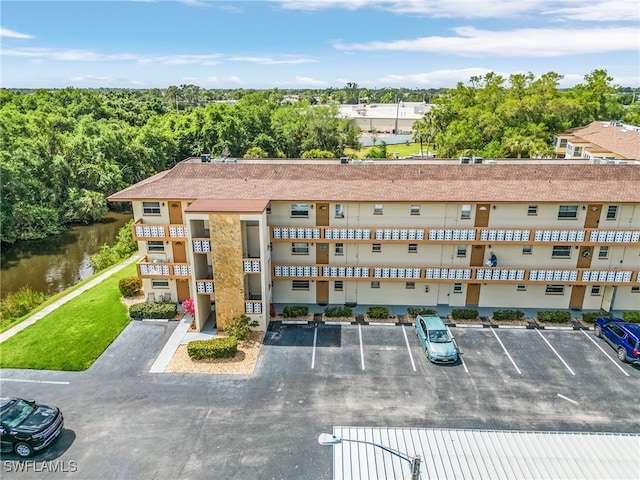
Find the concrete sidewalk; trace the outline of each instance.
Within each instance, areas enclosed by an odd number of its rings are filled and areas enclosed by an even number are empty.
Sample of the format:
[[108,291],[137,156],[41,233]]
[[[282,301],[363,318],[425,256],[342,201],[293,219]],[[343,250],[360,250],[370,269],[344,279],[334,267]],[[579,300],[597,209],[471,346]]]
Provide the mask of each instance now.
[[135,255],[104,272],[82,286],[73,291],[44,308],[40,311],[15,326],[0,334],[0,343],[1,343],[21,331],[27,328],[53,311],[62,305],[93,287],[120,270],[139,260],[139,255]]

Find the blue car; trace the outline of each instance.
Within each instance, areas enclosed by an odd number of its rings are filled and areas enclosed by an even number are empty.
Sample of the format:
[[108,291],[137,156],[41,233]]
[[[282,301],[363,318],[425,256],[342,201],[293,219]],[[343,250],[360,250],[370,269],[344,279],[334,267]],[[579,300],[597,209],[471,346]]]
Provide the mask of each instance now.
[[627,362],[640,365],[640,325],[626,322],[618,318],[600,317],[595,320],[594,332],[597,337],[603,338],[617,351],[617,355],[620,361]]
[[455,363],[458,359],[458,352],[453,338],[440,318],[433,316],[422,316],[418,315],[415,322],[416,332],[421,344],[425,348],[428,359],[432,362],[451,363]]

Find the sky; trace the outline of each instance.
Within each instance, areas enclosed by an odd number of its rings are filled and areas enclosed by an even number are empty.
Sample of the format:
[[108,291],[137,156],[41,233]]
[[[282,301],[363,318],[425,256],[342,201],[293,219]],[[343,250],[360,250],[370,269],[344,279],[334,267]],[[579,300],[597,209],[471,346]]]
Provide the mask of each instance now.
[[341,88],[352,81],[362,88],[449,88],[490,71],[508,78],[510,74],[531,72],[537,77],[550,71],[562,75],[561,88],[585,83],[584,76],[596,69],[605,69],[617,86],[640,87],[640,2],[636,0],[268,0],[257,1],[185,0],[58,1],[2,0],[0,7],[0,85],[6,88],[99,88],[161,88],[191,84],[206,88],[315,88]]

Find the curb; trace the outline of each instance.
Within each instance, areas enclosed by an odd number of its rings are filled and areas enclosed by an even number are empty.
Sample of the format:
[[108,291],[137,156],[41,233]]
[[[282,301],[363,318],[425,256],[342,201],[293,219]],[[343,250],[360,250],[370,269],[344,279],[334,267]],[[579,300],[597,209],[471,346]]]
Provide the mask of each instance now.
[[[507,329],[565,331],[592,331],[594,328],[581,326],[565,327],[541,326],[535,325],[505,325],[483,324],[467,324],[445,323],[446,327],[461,328],[480,328]],[[408,322],[370,322],[364,321],[360,322],[356,321],[349,322],[331,321],[308,321],[302,320],[300,321],[281,321],[281,325],[367,325],[390,326],[412,326],[415,324]]]

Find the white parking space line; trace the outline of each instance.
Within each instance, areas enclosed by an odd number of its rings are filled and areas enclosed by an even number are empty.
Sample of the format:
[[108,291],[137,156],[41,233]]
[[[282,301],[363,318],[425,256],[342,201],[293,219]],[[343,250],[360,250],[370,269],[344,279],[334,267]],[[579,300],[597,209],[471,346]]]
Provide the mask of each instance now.
[[3,378],[2,381],[11,382],[33,383],[50,384],[65,385],[69,385],[70,383],[71,382],[57,381],[33,380],[23,379],[11,379]]
[[454,344],[456,347],[457,352],[458,350],[458,357],[460,360],[466,373],[470,373],[469,372],[463,359],[458,345],[449,327],[447,325],[447,330],[451,338],[454,338]]
[[358,325],[359,331],[360,348],[361,360],[361,369],[364,370],[365,370],[364,358],[363,345],[362,336],[362,332],[361,325]]
[[314,330],[313,346],[312,351],[312,356],[311,369],[314,369],[315,367],[316,346],[317,342],[317,334],[318,330],[317,323]]
[[576,401],[570,398],[558,393],[557,395],[558,397],[563,399],[567,401],[576,405],[578,405],[580,404]]
[[489,329],[492,331],[495,337],[500,344],[504,351],[507,356],[508,357],[518,373],[518,374],[522,374],[521,372],[514,361],[495,331],[496,329],[494,328]]
[[406,344],[410,358],[413,371],[416,371],[416,368],[409,343],[405,328],[403,324],[402,328]]
[[627,376],[629,376],[629,374],[620,366],[618,362],[611,357],[589,334],[587,334],[585,330],[581,330],[584,335],[599,349],[601,350],[603,354],[609,358],[614,365]]
[[536,330],[537,332],[549,347],[561,361],[572,375],[576,375],[573,371],[559,354],[555,349],[544,336],[540,331],[541,330]]

